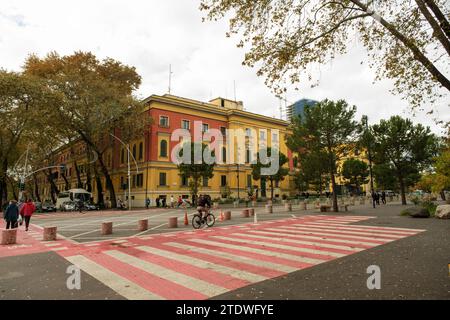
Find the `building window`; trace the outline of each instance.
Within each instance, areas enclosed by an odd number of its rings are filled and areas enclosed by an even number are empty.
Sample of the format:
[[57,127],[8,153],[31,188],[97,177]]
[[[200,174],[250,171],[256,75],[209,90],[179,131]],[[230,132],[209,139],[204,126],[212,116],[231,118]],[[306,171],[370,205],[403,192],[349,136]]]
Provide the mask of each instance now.
[[159,126],[162,127],[169,127],[169,118],[166,116],[160,116],[159,122]]
[[208,178],[207,177],[203,177],[203,187],[208,187]]
[[134,144],[132,150],[132,154],[134,159],[136,159],[136,144]]
[[246,128],[245,131],[247,133],[245,133],[247,137],[251,137],[251,129],[250,128]]
[[120,160],[121,164],[124,164],[125,160],[124,162],[124,156],[125,158],[124,153],[124,149],[122,149],[121,152]]
[[261,130],[260,130],[259,134],[260,132],[260,138],[261,140],[265,140],[266,138],[266,132]]
[[220,127],[220,131],[223,136],[226,136],[226,127]]
[[143,158],[143,144],[144,143],[140,142],[139,147],[139,160],[142,160]]
[[222,147],[222,161],[225,163],[227,161],[226,156],[227,158],[226,148],[224,147]]
[[275,188],[279,188],[279,182],[277,179],[275,182]]
[[252,187],[252,175],[247,175],[247,187]]
[[167,157],[167,141],[165,140],[161,140],[160,145],[160,157]]
[[274,133],[272,135],[272,144],[274,142],[278,142],[278,134]]
[[181,126],[183,130],[184,129],[189,130],[190,128],[190,121],[188,120],[182,120]]
[[159,175],[159,186],[166,186],[167,184],[166,177],[166,173],[164,172],[160,172]]
[[142,188],[143,186],[143,174],[136,174],[138,175],[134,175],[133,177],[135,181],[133,181],[133,186],[137,187],[138,188]]
[[209,124],[204,123],[203,125],[202,123],[202,132],[204,133],[208,131],[209,129]]
[[222,175],[221,178],[221,186],[223,187],[227,185],[227,179],[226,175]]
[[182,175],[181,178],[181,186],[185,187],[188,186],[188,180],[186,176],[184,175]]
[[246,157],[245,161],[246,163],[250,163],[251,161],[251,153],[250,149],[246,149]]

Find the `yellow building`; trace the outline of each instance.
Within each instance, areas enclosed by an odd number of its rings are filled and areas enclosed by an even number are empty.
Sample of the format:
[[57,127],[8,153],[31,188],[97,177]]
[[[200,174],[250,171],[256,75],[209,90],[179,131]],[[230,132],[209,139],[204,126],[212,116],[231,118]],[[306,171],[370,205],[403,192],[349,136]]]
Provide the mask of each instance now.
[[[292,156],[285,143],[285,137],[288,132],[289,122],[253,113],[244,110],[243,103],[221,98],[217,98],[207,102],[198,101],[166,94],[162,96],[153,95],[144,100],[147,106],[144,114],[153,120],[147,133],[140,139],[130,143],[130,150],[137,163],[137,170],[135,163],[131,161],[132,180],[131,185],[131,198],[133,207],[145,207],[145,199],[149,199],[154,207],[156,198],[165,198],[168,204],[172,195],[175,201],[180,197],[191,197],[187,179],[179,175],[177,165],[171,161],[171,152],[180,142],[173,137],[176,130],[183,129],[193,136],[197,127],[203,134],[210,134],[216,129],[223,134],[239,129],[243,133],[231,143],[226,139],[219,147],[220,153],[229,161],[215,166],[214,175],[211,179],[202,181],[199,193],[208,194],[214,199],[223,198],[227,196],[242,199],[246,198],[248,187],[260,195],[270,197],[270,186],[252,179],[250,163],[255,157],[255,151],[246,146],[250,138],[258,146],[266,145],[270,147],[278,140],[280,150],[291,160],[285,165],[292,168]],[[54,181],[59,191],[66,190],[66,177],[70,188],[78,187],[78,179],[82,182],[81,187],[85,188],[88,175],[94,177],[93,167],[89,164],[95,156],[90,156],[83,143],[79,142],[59,149],[50,161],[54,164],[64,163],[66,168],[64,177],[59,169]],[[128,188],[124,188],[127,181],[128,162],[126,149],[118,140],[104,153],[103,160],[107,165],[112,179],[117,199],[127,200],[128,196]],[[274,197],[290,194],[290,178],[288,175],[274,190]],[[38,184],[42,199],[50,199],[51,188],[46,178],[41,177]],[[91,182],[94,201],[98,200],[98,185],[93,177]],[[109,198],[104,178],[100,176],[105,201]],[[240,152],[238,156],[238,142],[244,142],[240,147]],[[242,162],[237,164],[239,156]]]

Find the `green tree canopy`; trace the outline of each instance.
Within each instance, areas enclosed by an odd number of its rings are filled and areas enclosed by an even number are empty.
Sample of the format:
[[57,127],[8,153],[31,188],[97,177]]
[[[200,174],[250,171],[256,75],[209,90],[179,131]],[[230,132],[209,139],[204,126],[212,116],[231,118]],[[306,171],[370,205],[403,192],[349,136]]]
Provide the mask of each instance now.
[[326,155],[326,162],[328,173],[331,179],[333,195],[333,205],[334,211],[338,211],[336,184],[337,163],[354,148],[358,125],[354,118],[356,110],[355,106],[351,107],[343,99],[335,102],[326,99],[318,103],[313,107],[305,107],[304,117],[294,118],[292,129],[292,134],[287,137],[287,144],[290,149],[298,153],[299,157],[313,153],[319,152]]
[[327,63],[347,51],[349,47],[354,45],[355,35],[368,51],[368,65],[377,71],[376,79],[387,78],[394,81],[394,92],[400,94],[414,106],[418,106],[425,101],[433,101],[441,95],[440,88],[447,94],[450,89],[450,81],[448,77],[450,52],[450,25],[448,17],[448,0],[382,1],[340,0],[327,1],[291,0],[259,1],[249,0],[201,0],[200,10],[206,11],[205,19],[214,20],[229,17],[230,29],[226,36],[237,34],[242,38],[237,46],[249,48],[245,56],[244,64],[251,67],[258,66],[257,74],[265,76],[267,85],[271,87],[279,94],[283,94],[287,81],[295,84],[314,77],[311,66]]
[[406,198],[405,194],[407,186],[415,184],[420,177],[419,172],[431,165],[433,157],[437,154],[439,140],[429,129],[424,127],[420,124],[415,125],[408,119],[401,118],[400,116],[393,116],[388,120],[381,120],[380,123],[372,126],[374,158],[375,162],[381,164],[390,164],[395,170],[395,174],[398,180],[402,199],[402,204],[406,205]]
[[346,160],[343,164],[342,169],[342,175],[347,181],[349,185],[354,185],[358,193],[360,190],[360,186],[367,183],[369,174],[368,165],[363,161],[351,158]]
[[[283,166],[288,163],[288,158],[281,152],[277,149],[269,147],[259,149],[257,156],[256,163],[251,165],[252,169],[252,176],[254,180],[259,180],[263,179],[270,182],[271,195],[270,199],[273,200],[274,192],[274,182],[278,182],[283,181],[285,177],[289,174],[289,169]],[[263,168],[269,168],[274,164],[270,163],[263,163],[262,159],[262,155],[267,155],[270,159],[272,156],[272,151],[274,156],[275,155],[278,151],[278,165],[277,163],[278,168],[274,174],[264,175]],[[277,157],[273,156],[275,160]]]

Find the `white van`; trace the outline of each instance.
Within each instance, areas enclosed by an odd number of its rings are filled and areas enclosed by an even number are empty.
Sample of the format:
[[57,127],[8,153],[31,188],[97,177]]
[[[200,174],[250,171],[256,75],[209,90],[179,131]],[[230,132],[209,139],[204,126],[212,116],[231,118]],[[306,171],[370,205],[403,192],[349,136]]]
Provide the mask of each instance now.
[[71,190],[60,192],[58,195],[56,206],[57,209],[62,210],[62,206],[64,202],[73,201],[76,199],[79,199],[83,201],[89,201],[92,195],[92,194],[83,189],[69,189]]

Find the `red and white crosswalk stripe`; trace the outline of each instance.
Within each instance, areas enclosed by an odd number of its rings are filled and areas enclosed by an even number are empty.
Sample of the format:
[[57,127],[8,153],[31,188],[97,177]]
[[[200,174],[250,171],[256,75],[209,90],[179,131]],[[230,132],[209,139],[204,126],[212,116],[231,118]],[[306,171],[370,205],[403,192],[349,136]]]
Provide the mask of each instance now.
[[206,299],[254,283],[282,275],[365,250],[380,245],[420,233],[425,230],[354,225],[348,223],[364,221],[368,217],[346,216],[306,216],[299,218],[288,219],[255,225],[231,226],[193,232],[181,232],[170,236],[156,235],[144,237],[134,237],[116,241],[102,242],[97,245],[87,244],[57,252],[62,256],[127,299]]

